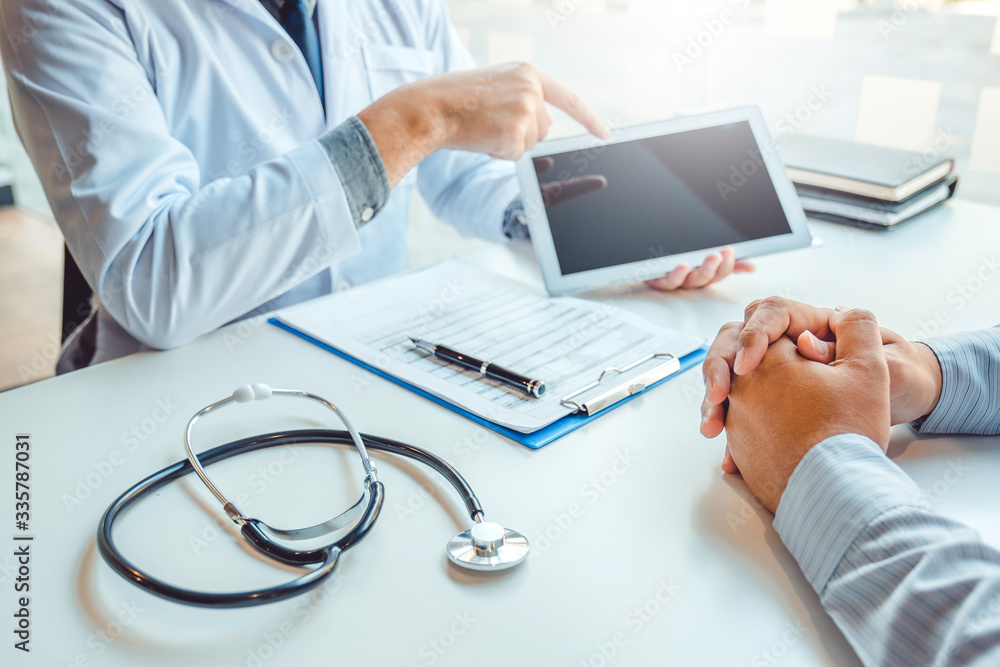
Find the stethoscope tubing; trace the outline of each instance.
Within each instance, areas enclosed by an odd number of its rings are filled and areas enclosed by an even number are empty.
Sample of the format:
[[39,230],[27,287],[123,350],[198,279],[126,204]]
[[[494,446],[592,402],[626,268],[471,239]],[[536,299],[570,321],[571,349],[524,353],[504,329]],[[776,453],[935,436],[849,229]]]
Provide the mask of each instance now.
[[[316,588],[334,573],[342,553],[357,545],[373,527],[384,503],[384,485],[377,481],[368,488],[369,501],[364,513],[350,532],[331,544],[311,550],[292,550],[271,540],[252,519],[241,527],[242,534],[258,551],[279,562],[296,566],[319,565],[314,569],[292,581],[269,588],[249,591],[217,593],[191,590],[168,584],[139,569],[121,553],[113,539],[113,528],[118,517],[141,498],[195,471],[189,460],[183,460],[161,469],[134,485],[115,500],[104,513],[98,526],[97,543],[99,552],[114,572],[157,597],[192,606],[215,608],[237,608],[261,605],[291,598]],[[306,429],[253,436],[221,445],[200,454],[201,463],[207,466],[234,456],[272,447],[300,444],[328,444],[354,447],[354,441],[346,430]],[[385,438],[361,434],[366,447],[416,460],[444,476],[460,495],[472,519],[481,522],[484,516],[481,504],[464,477],[443,459],[424,449]]]

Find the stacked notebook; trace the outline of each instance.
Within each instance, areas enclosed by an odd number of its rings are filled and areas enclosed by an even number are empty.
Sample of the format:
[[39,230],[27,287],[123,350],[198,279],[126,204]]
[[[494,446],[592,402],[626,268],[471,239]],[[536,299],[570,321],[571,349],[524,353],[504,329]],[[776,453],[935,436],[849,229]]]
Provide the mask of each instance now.
[[865,228],[888,229],[927,212],[953,196],[957,185],[957,176],[953,173],[954,159],[946,157],[929,157],[925,154],[817,137],[795,136],[781,142],[780,152],[790,178],[794,183],[804,210],[811,217]]

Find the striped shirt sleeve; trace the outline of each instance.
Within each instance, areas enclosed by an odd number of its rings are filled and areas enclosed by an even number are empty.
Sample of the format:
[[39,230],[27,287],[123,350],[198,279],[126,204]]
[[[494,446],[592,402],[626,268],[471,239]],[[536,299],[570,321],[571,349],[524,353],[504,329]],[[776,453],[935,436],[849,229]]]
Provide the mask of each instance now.
[[958,334],[924,341],[934,352],[942,367],[942,393],[936,408],[926,417],[912,424],[920,433],[1000,434],[1000,326],[989,329]]
[[907,666],[1000,665],[1000,552],[984,544],[972,529],[929,511],[929,504],[913,481],[868,438],[854,434],[831,437],[810,450],[795,469],[778,506],[774,526],[831,615],[865,665]]

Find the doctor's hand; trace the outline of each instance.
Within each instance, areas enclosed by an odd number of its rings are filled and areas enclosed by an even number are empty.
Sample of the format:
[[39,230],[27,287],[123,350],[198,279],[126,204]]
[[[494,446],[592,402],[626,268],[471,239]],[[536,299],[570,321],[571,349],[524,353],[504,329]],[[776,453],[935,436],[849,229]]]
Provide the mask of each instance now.
[[367,127],[379,150],[393,186],[411,169],[427,156],[440,149],[462,150],[488,154],[498,159],[516,160],[546,136],[553,121],[546,105],[551,104],[567,113],[598,138],[607,139],[611,133],[607,125],[570,90],[531,64],[519,63],[448,73],[407,84],[387,94],[357,115]]
[[646,281],[647,286],[660,291],[671,291],[679,289],[690,289],[706,287],[723,279],[733,273],[743,273],[752,272],[756,269],[751,262],[744,260],[736,260],[734,250],[730,247],[726,247],[718,252],[707,255],[699,267],[692,269],[685,264],[678,265],[667,275],[661,278]]
[[[710,439],[722,432],[727,420],[726,412],[732,377],[749,374],[759,364],[770,344],[784,337],[796,341],[799,354],[812,361],[827,364],[835,359],[836,341],[829,324],[835,310],[814,307],[776,296],[752,302],[746,309],[744,322],[732,322],[723,326],[710,349],[702,369],[707,389],[702,407],[701,433]],[[880,332],[890,375],[891,424],[906,423],[930,413],[939,401],[942,379],[940,364],[930,348],[920,343],[911,343],[889,329],[881,328]],[[734,473],[738,471],[727,448],[722,468],[726,473]]]
[[794,342],[782,335],[769,345],[755,369],[733,378],[730,389],[726,429],[729,449],[735,463],[751,491],[772,514],[776,510],[789,478],[804,455],[814,446],[836,434],[857,433],[868,437],[885,449],[889,440],[890,422],[889,373],[879,328],[874,316],[867,311],[852,310],[834,312],[827,323],[837,342],[834,360],[828,364],[814,362],[801,356]]

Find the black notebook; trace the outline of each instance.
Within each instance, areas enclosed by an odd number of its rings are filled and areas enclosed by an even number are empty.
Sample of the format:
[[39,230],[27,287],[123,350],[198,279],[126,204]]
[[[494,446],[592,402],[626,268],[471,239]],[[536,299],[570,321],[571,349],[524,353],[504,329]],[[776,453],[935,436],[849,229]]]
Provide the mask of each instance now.
[[952,171],[954,162],[952,158],[917,153],[859,143],[807,136],[794,136],[782,141],[778,147],[790,179],[798,186],[804,186],[849,194],[887,202],[899,202],[942,180]]
[[893,228],[939,206],[954,195],[958,178],[953,174],[942,181],[899,203],[894,204],[845,196],[817,196],[811,191],[806,193],[801,189],[797,190],[801,204],[809,217],[872,229],[884,229]]

